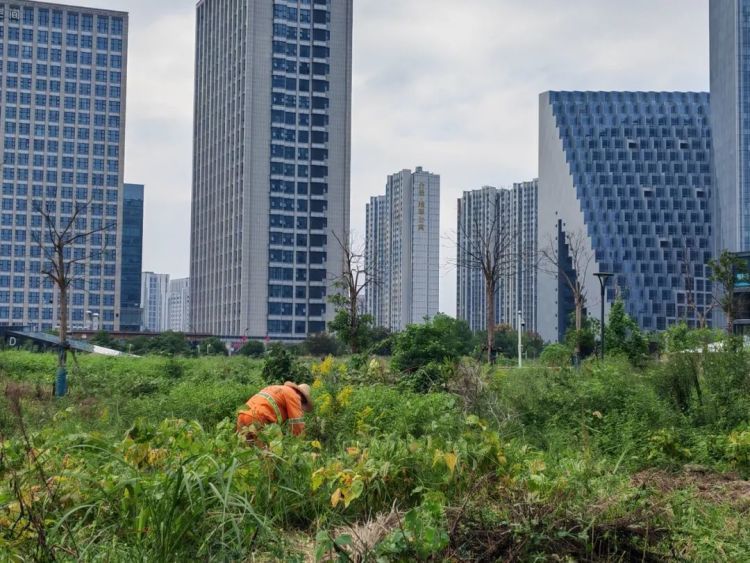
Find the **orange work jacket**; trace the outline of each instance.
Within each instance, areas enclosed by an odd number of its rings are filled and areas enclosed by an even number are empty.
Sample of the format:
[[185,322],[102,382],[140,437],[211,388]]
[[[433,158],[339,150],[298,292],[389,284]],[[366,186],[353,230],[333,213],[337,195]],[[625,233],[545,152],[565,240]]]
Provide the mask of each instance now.
[[302,433],[305,427],[303,419],[302,399],[295,389],[288,386],[274,385],[265,388],[248,400],[246,404],[248,408],[240,412],[238,416],[237,427],[238,432],[243,427],[254,424],[258,426],[274,423],[282,424],[287,423],[291,428],[292,433],[296,436]]

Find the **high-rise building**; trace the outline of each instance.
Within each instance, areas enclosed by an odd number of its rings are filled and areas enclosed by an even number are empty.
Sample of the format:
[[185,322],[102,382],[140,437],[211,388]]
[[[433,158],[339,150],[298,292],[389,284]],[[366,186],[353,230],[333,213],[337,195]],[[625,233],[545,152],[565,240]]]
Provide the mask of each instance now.
[[190,318],[190,278],[188,278],[170,280],[168,290],[167,303],[167,324],[165,328],[172,331],[186,333],[191,331]]
[[142,330],[152,332],[161,332],[168,329],[168,303],[169,275],[150,272],[142,272],[141,300],[142,314]]
[[711,120],[713,139],[714,189],[714,251],[750,251],[750,0],[709,0],[710,35],[710,62]]
[[197,7],[193,197],[191,237],[191,320],[194,330],[207,333],[288,340],[305,338],[307,334],[323,332],[334,311],[327,304],[329,285],[343,267],[343,252],[335,238],[346,241],[349,229],[352,30],[352,0],[200,0]]
[[[593,275],[596,271],[614,274],[604,298],[607,308],[618,294],[623,298],[627,311],[644,330],[662,330],[682,320],[694,325],[698,316],[707,314],[711,289],[704,263],[711,258],[711,222],[710,203],[712,194],[710,109],[708,94],[680,92],[547,92],[540,95],[539,212],[539,249],[548,251],[571,277],[583,284],[589,308],[598,311],[600,304],[600,285]],[[573,306],[565,277],[547,261],[540,265],[538,285],[538,329],[543,338],[554,341],[561,339],[567,330]],[[581,245],[570,244],[575,240],[584,241]]]
[[482,260],[478,258],[483,250],[491,250],[490,257],[499,267],[495,300],[495,321],[497,325],[505,324],[517,328],[519,310],[526,331],[536,332],[537,236],[537,180],[515,184],[511,189],[500,189],[488,186],[472,191],[466,191],[458,201],[457,232],[457,317],[467,322],[473,331],[487,330],[487,301],[485,277],[482,271]]
[[439,224],[440,204],[440,177],[417,167],[413,173],[406,169],[388,177],[385,196],[373,197],[366,208],[366,248],[365,255],[366,269],[375,280],[366,288],[365,311],[373,316],[376,325],[395,331],[403,330],[407,325],[419,323],[437,314],[439,304],[439,258],[440,236]]
[[69,327],[84,329],[88,310],[98,318],[99,327],[107,331],[120,328],[120,256],[126,86],[128,19],[127,13],[22,0],[0,2],[0,112],[3,133],[2,200],[0,220],[0,324],[24,325],[39,329],[50,329],[58,324],[59,296],[52,282],[40,273],[48,266],[49,240],[40,246],[46,235],[45,221],[39,210],[46,210],[60,231],[71,222],[77,235],[97,231],[76,241],[71,250],[72,283],[69,294]]
[[142,265],[143,229],[144,186],[136,184],[125,184],[123,194],[122,217],[122,236],[120,298],[120,330],[136,332],[140,330],[141,324],[141,279]]

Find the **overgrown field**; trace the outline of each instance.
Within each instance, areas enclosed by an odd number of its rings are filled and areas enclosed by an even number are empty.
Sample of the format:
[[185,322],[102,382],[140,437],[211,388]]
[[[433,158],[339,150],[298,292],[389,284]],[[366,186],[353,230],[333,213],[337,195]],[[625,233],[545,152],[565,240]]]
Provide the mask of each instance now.
[[79,357],[80,366],[71,369],[71,395],[60,400],[50,397],[56,357],[19,352],[0,352],[0,561],[226,561],[275,560],[406,561],[419,560],[750,561],[750,386],[750,358],[742,351],[676,355],[636,370],[625,360],[585,363],[580,370],[538,366],[521,370],[491,370],[469,360],[431,368],[439,373],[428,386],[393,371],[385,360],[360,357],[311,363],[316,411],[308,416],[306,436],[297,440],[273,425],[262,435],[267,448],[246,447],[234,432],[235,411],[264,384],[263,360],[217,357],[192,359]]

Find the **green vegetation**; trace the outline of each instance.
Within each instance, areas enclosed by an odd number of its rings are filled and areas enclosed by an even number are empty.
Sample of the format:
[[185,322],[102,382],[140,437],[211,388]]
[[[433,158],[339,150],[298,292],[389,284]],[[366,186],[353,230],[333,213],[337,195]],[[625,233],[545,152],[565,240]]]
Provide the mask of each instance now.
[[[70,396],[57,400],[50,395],[56,356],[18,352],[0,352],[0,553],[9,560],[82,561],[271,560],[299,561],[532,560],[638,561],[643,560],[738,561],[750,559],[750,530],[746,525],[750,499],[750,401],[750,356],[736,345],[701,352],[717,334],[674,328],[665,336],[671,352],[657,362],[626,350],[603,363],[589,358],[577,369],[571,367],[571,347],[547,347],[540,362],[523,369],[491,368],[468,358],[476,342],[462,323],[443,317],[395,336],[393,360],[358,355],[347,359],[303,360],[281,346],[272,346],[263,361],[243,356],[111,358],[81,357],[70,372]],[[269,382],[297,377],[312,380],[316,411],[307,417],[307,433],[299,440],[272,424],[260,436],[267,448],[247,447],[234,431],[235,413],[248,397]]]

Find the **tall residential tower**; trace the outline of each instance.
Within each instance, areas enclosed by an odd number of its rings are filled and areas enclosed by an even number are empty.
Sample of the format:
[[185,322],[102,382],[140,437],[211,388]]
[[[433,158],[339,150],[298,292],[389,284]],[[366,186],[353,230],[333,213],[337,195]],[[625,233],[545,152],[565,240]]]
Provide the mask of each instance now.
[[141,292],[142,324],[143,330],[151,332],[160,332],[169,330],[168,321],[168,298],[170,279],[169,274],[161,274],[150,272],[142,272]]
[[365,311],[373,316],[376,325],[395,331],[403,330],[407,325],[419,323],[437,314],[439,303],[439,258],[440,236],[439,224],[440,204],[440,177],[417,167],[415,171],[404,170],[388,177],[385,196],[372,197],[366,208],[366,244],[365,259],[367,272],[374,277],[374,282],[367,287],[365,301]]
[[194,155],[191,245],[191,324],[197,332],[289,340],[324,331],[334,312],[326,303],[330,285],[343,266],[343,253],[335,239],[346,240],[349,231],[352,28],[352,0],[200,0],[197,7]]
[[715,233],[714,250],[750,251],[750,0],[709,0],[710,33],[711,122],[713,135],[713,150],[715,187],[714,194]]
[[89,314],[99,319],[98,328],[115,331],[120,325],[120,252],[122,233],[123,172],[128,22],[127,13],[22,0],[0,1],[0,115],[3,139],[2,198],[0,217],[0,323],[50,329],[58,324],[59,296],[52,283],[41,272],[48,267],[50,244],[46,238],[47,226],[40,210],[46,210],[58,230],[73,222],[77,234],[91,233],[71,246],[70,261],[73,278],[69,295],[70,328],[85,328]]
[[488,186],[472,191],[466,191],[458,201],[457,232],[457,318],[467,321],[473,331],[486,330],[486,299],[485,279],[478,261],[472,258],[490,245],[497,250],[496,255],[500,266],[497,276],[497,291],[495,297],[495,320],[497,325],[504,324],[517,328],[519,310],[525,324],[524,330],[536,332],[537,242],[537,180],[515,184],[511,189],[499,189]]

